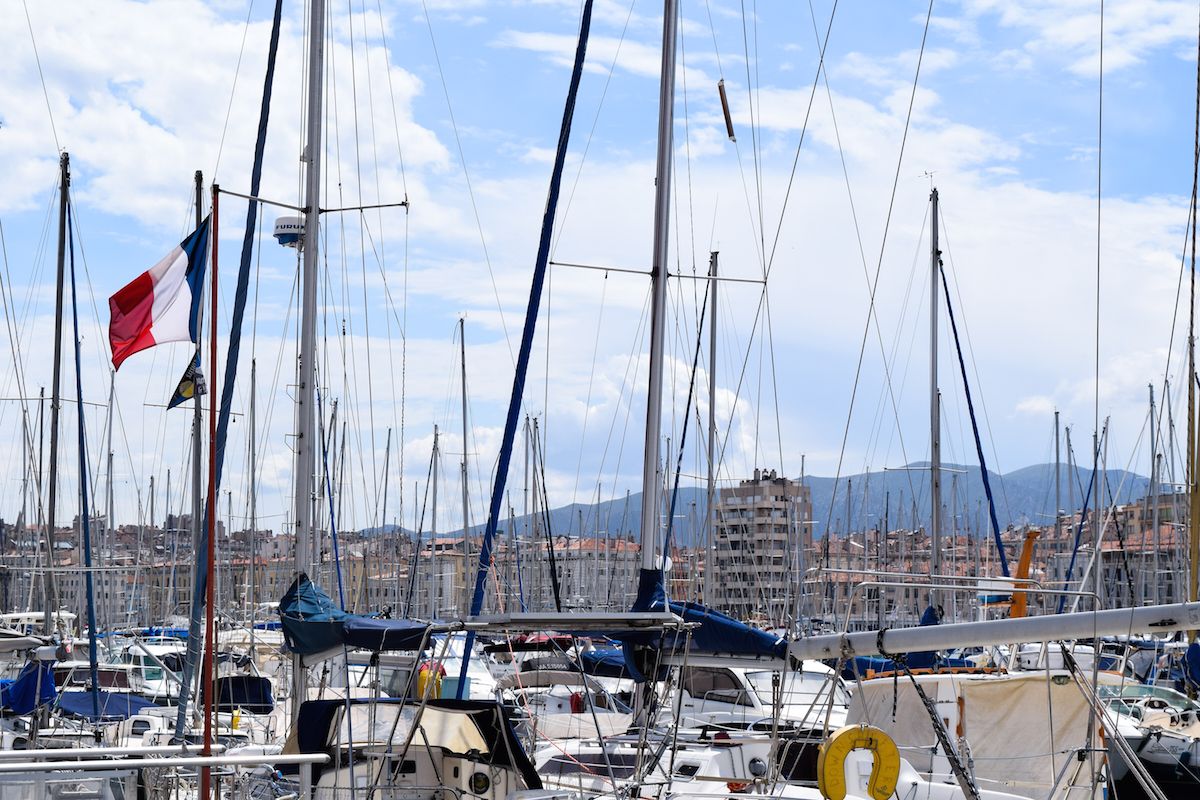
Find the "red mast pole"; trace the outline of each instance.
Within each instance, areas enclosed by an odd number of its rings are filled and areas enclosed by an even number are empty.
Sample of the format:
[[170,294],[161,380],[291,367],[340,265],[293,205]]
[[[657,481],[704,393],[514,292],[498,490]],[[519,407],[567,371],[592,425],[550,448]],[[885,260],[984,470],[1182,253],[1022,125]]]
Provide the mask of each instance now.
[[[215,183],[212,187],[211,272],[210,293],[211,299],[210,328],[209,411],[209,459],[207,505],[207,570],[205,624],[205,646],[202,665],[202,678],[204,689],[204,742],[202,755],[212,755],[214,704],[214,691],[213,670],[215,639],[214,610],[215,606],[216,432],[217,422],[215,380],[217,374],[218,254],[218,209],[219,187]],[[206,800],[211,797],[211,767],[205,765],[201,770],[200,797]]]

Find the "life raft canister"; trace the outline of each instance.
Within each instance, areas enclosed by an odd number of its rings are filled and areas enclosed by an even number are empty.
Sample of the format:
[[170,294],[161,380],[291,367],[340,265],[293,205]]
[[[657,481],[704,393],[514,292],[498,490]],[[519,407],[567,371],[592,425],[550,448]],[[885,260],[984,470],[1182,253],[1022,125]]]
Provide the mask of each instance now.
[[898,749],[891,737],[881,729],[866,725],[850,725],[842,728],[832,734],[830,738],[819,746],[817,768],[819,792],[827,800],[845,800],[847,793],[845,773],[845,761],[851,752],[858,749],[865,749],[873,752],[874,760],[867,787],[870,796],[876,800],[887,800],[894,794],[899,780],[900,760]]

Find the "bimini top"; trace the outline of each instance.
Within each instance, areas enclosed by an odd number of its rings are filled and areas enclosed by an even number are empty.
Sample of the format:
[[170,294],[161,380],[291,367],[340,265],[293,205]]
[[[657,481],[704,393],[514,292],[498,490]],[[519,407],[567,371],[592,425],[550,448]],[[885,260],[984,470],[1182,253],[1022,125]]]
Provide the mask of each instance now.
[[[435,747],[456,755],[470,754],[481,761],[514,770],[521,777],[526,789],[542,789],[540,779],[516,737],[506,710],[498,702],[439,699],[429,699],[424,706],[398,698],[346,699],[309,700],[301,705],[296,724],[282,752],[320,753],[330,751],[334,746],[359,748],[385,746],[399,751],[410,741],[416,746]],[[314,765],[314,781],[318,780],[321,767]]]
[[391,650],[418,650],[423,646],[430,628],[430,624],[406,620],[392,620],[345,612],[336,606],[332,599],[310,580],[306,574],[300,573],[279,603],[279,609],[285,641],[290,650],[306,657],[327,656],[344,647],[359,648],[376,651]]

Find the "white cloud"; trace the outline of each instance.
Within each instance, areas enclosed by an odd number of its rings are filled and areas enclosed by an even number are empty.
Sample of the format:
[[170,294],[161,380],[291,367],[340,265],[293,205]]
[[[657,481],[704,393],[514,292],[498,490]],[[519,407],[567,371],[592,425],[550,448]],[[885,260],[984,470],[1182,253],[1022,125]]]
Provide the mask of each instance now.
[[1043,418],[1053,414],[1055,407],[1054,399],[1041,395],[1034,395],[1019,400],[1015,407],[1016,413],[1026,415]]
[[[1029,37],[1023,48],[1030,54],[1045,61],[1059,63],[1076,76],[1095,77],[1099,68],[1100,17],[1098,4],[1081,0],[965,0],[964,7],[970,17],[995,16],[1000,25],[1027,32]],[[1182,42],[1195,40],[1196,14],[1193,4],[1171,0],[1113,0],[1105,4],[1104,35],[1104,64],[1106,72],[1119,70],[1142,61],[1152,52],[1161,48],[1174,48]]]

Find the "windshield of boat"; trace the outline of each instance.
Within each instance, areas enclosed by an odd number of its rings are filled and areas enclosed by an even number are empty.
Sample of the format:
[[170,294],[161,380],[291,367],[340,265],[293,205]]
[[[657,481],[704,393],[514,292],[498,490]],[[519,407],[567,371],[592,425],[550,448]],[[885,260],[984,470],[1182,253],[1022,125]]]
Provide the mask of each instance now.
[[[841,706],[848,706],[849,699],[844,689],[834,676],[828,673],[798,672],[783,673],[782,701],[784,705],[823,705],[828,703],[832,686],[834,704]],[[766,705],[772,705],[774,695],[773,678],[777,673],[767,670],[747,672],[747,679],[762,703]]]
[[1110,686],[1101,686],[1100,696],[1111,699],[1119,698],[1131,704],[1140,700],[1151,699],[1157,699],[1178,710],[1195,710],[1200,711],[1200,705],[1180,693],[1166,687],[1134,684],[1122,687]]

